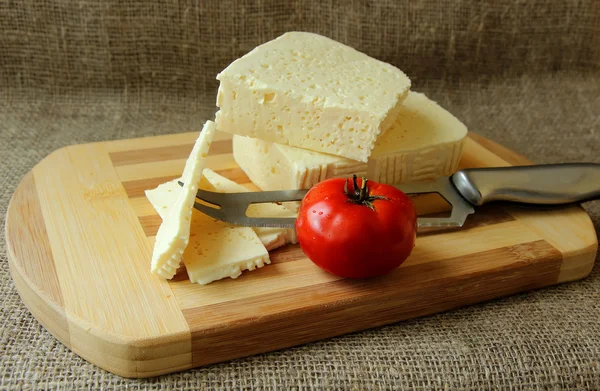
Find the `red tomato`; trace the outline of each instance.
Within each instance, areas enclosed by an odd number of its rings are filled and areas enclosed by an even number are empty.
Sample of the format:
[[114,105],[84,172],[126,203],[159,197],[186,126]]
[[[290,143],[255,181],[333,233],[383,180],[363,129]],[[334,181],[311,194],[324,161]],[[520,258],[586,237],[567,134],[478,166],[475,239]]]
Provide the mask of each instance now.
[[328,272],[346,278],[364,278],[384,275],[401,265],[410,254],[415,245],[417,216],[413,205],[408,197],[403,192],[392,186],[369,181],[364,178],[358,181],[355,175],[353,179],[335,178],[322,181],[309,190],[302,201],[296,222],[296,228],[300,245],[305,254],[317,265]]

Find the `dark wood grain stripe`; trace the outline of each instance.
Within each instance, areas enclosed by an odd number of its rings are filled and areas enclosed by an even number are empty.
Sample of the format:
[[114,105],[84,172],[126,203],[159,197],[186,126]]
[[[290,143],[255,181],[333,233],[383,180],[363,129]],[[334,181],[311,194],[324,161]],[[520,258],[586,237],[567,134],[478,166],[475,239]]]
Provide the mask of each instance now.
[[122,184],[128,197],[130,198],[141,197],[145,197],[145,191],[156,188],[159,185],[177,178],[180,176],[176,175],[174,176],[169,176],[146,179],[128,181],[122,182]]
[[188,157],[193,147],[193,144],[183,144],[185,145],[180,145],[141,149],[127,151],[123,151],[108,153],[114,167],[120,166],[144,163],[180,159],[184,159]]
[[[159,185],[177,178],[180,176],[178,175],[171,176],[168,176],[136,180],[121,182],[124,188],[128,198],[145,197],[145,191],[156,188]],[[243,171],[239,167],[220,170],[215,170],[215,172],[240,184],[249,183],[250,181]]]
[[280,263],[291,262],[300,260],[307,259],[305,254],[302,251],[299,244],[288,244],[288,245],[281,247],[270,252],[270,259],[272,264],[276,264]]
[[175,282],[188,281],[189,279],[185,265],[182,263],[180,267],[177,270],[175,276],[168,282]]
[[[555,284],[559,273],[562,259],[561,254],[544,240],[464,256],[402,268],[384,277],[366,280],[340,280],[322,284],[191,309],[182,311],[192,331],[193,366],[202,365],[240,357],[240,352],[249,355],[296,345],[469,305],[520,292]],[[236,336],[236,344],[230,343],[231,334]]]
[[6,221],[6,234],[8,249],[13,255],[13,260],[18,269],[23,271],[25,275],[37,289],[47,295],[62,308],[63,300],[50,243],[47,232],[33,175],[30,171],[22,180],[11,201]]
[[247,183],[251,183],[250,179],[247,176],[242,169],[238,167],[234,167],[229,169],[215,170],[216,173],[237,183],[242,185]]
[[155,236],[157,234],[159,227],[162,222],[161,217],[157,214],[153,215],[143,216],[138,217],[144,232],[147,237]]
[[[181,159],[186,159],[191,152],[194,144],[179,145],[124,151],[108,153],[114,167],[120,166],[144,163],[158,162],[163,161]],[[209,155],[215,155],[232,153],[232,145],[231,140],[219,140],[212,143],[209,151]]]

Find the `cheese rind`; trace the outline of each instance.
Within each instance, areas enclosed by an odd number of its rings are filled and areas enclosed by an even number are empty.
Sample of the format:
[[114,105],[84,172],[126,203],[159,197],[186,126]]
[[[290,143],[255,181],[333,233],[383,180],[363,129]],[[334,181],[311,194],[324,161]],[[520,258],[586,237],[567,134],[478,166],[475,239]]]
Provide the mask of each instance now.
[[[229,277],[236,278],[245,270],[253,270],[270,263],[269,254],[253,229],[249,227],[237,227],[214,219],[193,208],[191,218],[189,242],[183,253],[182,258],[191,282],[203,285],[218,280]],[[146,192],[147,197],[159,215],[163,218],[169,215],[169,211],[182,190],[175,179]],[[206,178],[202,176],[199,187],[208,190],[215,190]]]
[[193,204],[204,165],[215,130],[215,124],[211,121],[207,121],[199,135],[187,160],[180,180],[185,184],[169,208],[158,230],[152,256],[151,272],[161,277],[168,279],[172,278],[175,274],[189,241]]
[[467,128],[454,116],[423,94],[411,91],[403,104],[399,115],[390,129],[378,141],[367,163],[364,163],[327,154],[236,135],[233,139],[233,155],[236,162],[256,186],[263,190],[275,190],[309,188],[319,182],[328,178],[348,176],[354,174],[365,176],[374,181],[393,184],[425,181],[452,174],[457,170],[467,133]]
[[338,42],[316,34],[301,32],[290,32],[259,46],[231,64],[216,77],[220,82],[216,105],[220,108],[216,115],[217,128],[226,132],[327,153],[366,162],[380,134],[384,134],[396,118],[402,102],[410,88],[410,81],[404,73],[392,65],[379,61]]
[[[295,229],[291,228],[263,227],[252,227],[259,239],[269,252],[270,251],[289,243],[297,243],[297,237]],[[249,189],[222,176],[207,168],[208,169],[204,169],[203,176],[208,182],[210,186],[209,190],[226,193],[249,192]],[[292,211],[284,206],[270,203],[252,205],[248,212],[251,217],[296,217],[296,213]]]

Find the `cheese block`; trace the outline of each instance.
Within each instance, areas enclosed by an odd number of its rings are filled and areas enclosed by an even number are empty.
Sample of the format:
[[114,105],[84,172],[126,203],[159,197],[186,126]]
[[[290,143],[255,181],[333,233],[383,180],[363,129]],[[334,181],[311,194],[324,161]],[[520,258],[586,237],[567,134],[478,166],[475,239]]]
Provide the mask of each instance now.
[[[270,263],[268,252],[251,227],[237,227],[214,219],[192,208],[189,242],[183,253],[183,260],[190,281],[202,285],[228,277],[235,278],[241,275],[244,270],[253,270]],[[175,179],[146,192],[147,197],[161,217],[167,217],[179,194],[182,190]],[[214,190],[204,176],[200,182],[200,188],[208,190]]]
[[378,141],[367,163],[360,162],[332,155],[241,136],[233,136],[233,155],[236,162],[256,186],[263,190],[275,190],[309,188],[326,178],[349,176],[353,174],[366,177],[371,180],[389,184],[425,181],[454,173],[457,169],[468,129],[457,118],[421,93],[411,91],[403,104],[399,115],[390,129]]
[[180,179],[184,184],[176,199],[174,199],[158,230],[152,256],[151,272],[166,279],[172,278],[180,264],[182,255],[188,244],[190,232],[190,225],[194,200],[204,165],[215,130],[215,124],[211,121],[207,121],[199,135],[187,160],[182,175]]
[[[289,243],[297,243],[296,229],[290,228],[262,227],[253,227],[253,228],[263,245],[270,251]],[[222,176],[207,168],[208,169],[204,169],[203,176],[208,182],[213,191],[226,193],[249,192],[249,189]],[[296,217],[296,213],[282,205],[270,203],[252,205],[249,209],[248,215],[252,217]]]
[[289,32],[256,48],[232,63],[216,76],[220,83],[217,98],[217,105],[220,109],[216,115],[217,128],[222,131],[341,156],[360,161],[366,162],[380,134],[384,133],[393,123],[410,88],[410,79],[398,68],[370,57],[352,48],[330,39],[316,34],[303,32]]

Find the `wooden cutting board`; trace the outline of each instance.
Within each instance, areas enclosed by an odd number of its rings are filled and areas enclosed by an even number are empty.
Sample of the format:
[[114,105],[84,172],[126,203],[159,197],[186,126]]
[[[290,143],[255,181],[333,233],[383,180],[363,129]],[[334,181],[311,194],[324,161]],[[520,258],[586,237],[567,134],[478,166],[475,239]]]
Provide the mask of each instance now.
[[[306,259],[297,244],[272,252],[272,264],[256,271],[246,272],[236,280],[226,279],[204,286],[190,284],[183,269],[172,281],[161,280],[149,272],[153,243],[160,221],[143,192],[180,175],[197,133],[193,133],[71,146],[52,153],[23,178],[12,199],[7,213],[6,234],[10,270],[23,302],[46,329],[78,355],[108,371],[127,377],[147,377],[273,350],[434,313],[524,291],[583,278],[591,271],[597,249],[596,235],[589,216],[578,206],[544,209],[497,205],[485,207],[469,217],[465,229],[419,236],[412,256],[398,269],[385,277],[360,281],[344,280],[323,272]],[[502,166],[531,163],[526,159],[478,135],[470,133],[460,167]],[[230,137],[220,133],[211,148],[208,167],[241,184],[249,181],[233,160]]]

